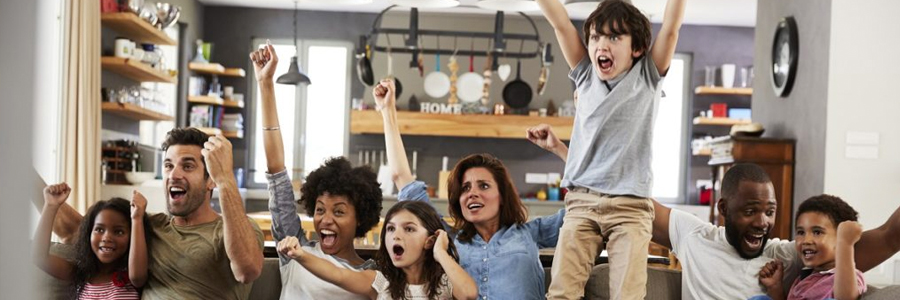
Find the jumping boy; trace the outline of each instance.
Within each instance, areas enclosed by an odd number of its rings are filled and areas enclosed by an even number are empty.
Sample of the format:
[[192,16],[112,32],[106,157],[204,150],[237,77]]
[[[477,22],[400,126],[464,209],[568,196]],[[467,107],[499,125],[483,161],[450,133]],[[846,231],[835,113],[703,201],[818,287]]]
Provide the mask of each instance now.
[[[651,156],[652,133],[660,92],[661,81],[667,72],[675,50],[684,12],[685,0],[668,0],[662,26],[651,48],[651,23],[635,6],[624,0],[606,0],[586,19],[583,42],[559,0],[537,0],[544,14],[554,29],[563,54],[571,70],[568,76],[575,82],[580,101],[576,105],[576,115],[562,184],[571,191],[565,197],[567,212],[560,235],[552,267],[552,281],[547,294],[547,299],[577,299],[581,298],[594,261],[606,238],[610,264],[610,294],[612,299],[641,299],[645,297],[647,249],[651,236],[653,218]],[[549,128],[536,126],[528,131],[528,138],[539,145],[547,146]]]

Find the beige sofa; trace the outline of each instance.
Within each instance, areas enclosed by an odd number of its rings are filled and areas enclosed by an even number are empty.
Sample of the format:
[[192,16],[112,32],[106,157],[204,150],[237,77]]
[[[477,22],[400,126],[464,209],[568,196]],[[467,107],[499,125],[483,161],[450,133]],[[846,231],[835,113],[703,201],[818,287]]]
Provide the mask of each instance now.
[[[648,270],[647,299],[657,300],[681,299],[681,271],[650,267]],[[262,275],[255,282],[250,295],[250,299],[257,300],[279,299],[281,284],[278,258],[265,258]],[[609,299],[608,274],[609,270],[608,265],[602,264],[594,267],[585,289],[585,299]],[[892,286],[881,289],[869,285],[869,291],[861,298],[868,300],[893,300],[900,299],[900,286]],[[545,269],[546,279],[546,284],[549,285],[549,269]]]

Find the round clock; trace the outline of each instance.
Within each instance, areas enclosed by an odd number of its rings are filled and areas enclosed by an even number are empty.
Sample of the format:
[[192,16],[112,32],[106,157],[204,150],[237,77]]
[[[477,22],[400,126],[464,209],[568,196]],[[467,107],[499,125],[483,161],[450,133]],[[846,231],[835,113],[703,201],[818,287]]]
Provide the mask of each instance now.
[[794,17],[786,17],[779,22],[775,32],[772,50],[772,83],[775,94],[780,97],[784,97],[788,95],[795,79],[797,70],[798,50],[798,41],[797,26]]

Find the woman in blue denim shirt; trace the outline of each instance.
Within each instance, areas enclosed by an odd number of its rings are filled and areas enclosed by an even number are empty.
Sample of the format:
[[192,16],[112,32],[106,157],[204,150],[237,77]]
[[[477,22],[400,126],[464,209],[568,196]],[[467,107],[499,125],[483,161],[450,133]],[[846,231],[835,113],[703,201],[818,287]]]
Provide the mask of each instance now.
[[[556,247],[559,230],[563,222],[564,210],[552,215],[528,220],[527,210],[519,197],[506,169],[500,160],[489,154],[475,154],[460,160],[454,168],[449,179],[449,211],[454,223],[451,232],[456,235],[455,243],[460,255],[460,264],[477,283],[479,299],[543,299],[545,291],[544,271],[539,259],[539,248]],[[398,198],[402,200],[429,201],[424,182],[415,181],[411,173],[398,127],[393,81],[383,80],[374,90],[376,106],[382,113],[389,166],[393,172],[394,183],[401,189]]]

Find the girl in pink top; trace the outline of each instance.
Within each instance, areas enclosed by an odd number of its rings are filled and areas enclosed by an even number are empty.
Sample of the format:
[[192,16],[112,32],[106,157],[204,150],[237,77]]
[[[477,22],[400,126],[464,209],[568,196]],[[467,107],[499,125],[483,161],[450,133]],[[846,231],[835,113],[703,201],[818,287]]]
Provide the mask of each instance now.
[[139,192],[134,192],[132,202],[119,198],[97,202],[89,209],[79,228],[75,249],[76,256],[72,262],[49,253],[51,231],[57,212],[71,193],[71,188],[64,183],[49,186],[44,189],[44,205],[34,240],[35,248],[33,259],[36,265],[50,275],[61,280],[72,281],[72,298],[83,299],[140,299],[138,288],[142,287],[147,279],[147,250],[144,230],[146,226],[144,216],[147,201]]
[[770,262],[759,272],[760,283],[766,287],[768,295],[774,299],[858,299],[866,290],[863,274],[855,268],[854,253],[854,245],[860,238],[862,231],[861,225],[857,223],[858,213],[840,198],[828,195],[821,195],[810,198],[801,204],[797,212],[795,243],[796,249],[804,264],[804,268],[800,275],[793,283],[787,296],[783,295],[782,280],[783,272],[781,263],[776,261]]

